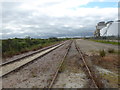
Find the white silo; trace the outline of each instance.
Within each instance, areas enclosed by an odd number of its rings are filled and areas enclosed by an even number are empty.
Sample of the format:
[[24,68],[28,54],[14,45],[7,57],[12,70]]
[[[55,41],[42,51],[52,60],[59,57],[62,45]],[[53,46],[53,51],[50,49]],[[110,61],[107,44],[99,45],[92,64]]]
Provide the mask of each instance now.
[[118,36],[118,30],[119,30],[118,26],[120,26],[120,22],[119,21],[115,21],[113,22],[107,23],[106,27],[102,28],[100,31],[100,35],[103,36]]

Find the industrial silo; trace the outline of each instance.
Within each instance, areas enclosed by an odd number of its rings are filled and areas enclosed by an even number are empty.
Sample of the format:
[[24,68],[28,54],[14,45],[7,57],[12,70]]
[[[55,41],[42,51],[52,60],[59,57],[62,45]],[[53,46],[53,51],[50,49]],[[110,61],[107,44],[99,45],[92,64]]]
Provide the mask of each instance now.
[[106,23],[106,27],[102,28],[100,31],[100,35],[103,36],[118,36],[118,30],[119,30],[118,26],[120,26],[120,22],[118,21],[113,21],[115,22],[110,22]]

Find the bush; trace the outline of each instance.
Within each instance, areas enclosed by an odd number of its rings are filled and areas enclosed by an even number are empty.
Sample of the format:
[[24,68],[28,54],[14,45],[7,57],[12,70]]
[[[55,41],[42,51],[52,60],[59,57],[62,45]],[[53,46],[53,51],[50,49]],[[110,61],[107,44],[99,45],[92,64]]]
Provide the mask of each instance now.
[[108,48],[108,53],[114,53],[115,52],[114,49],[110,48],[109,50]]
[[22,39],[18,38],[8,39],[2,40],[0,46],[2,46],[1,49],[2,47],[2,52],[3,58],[9,57],[20,53],[26,52],[32,50],[36,50],[44,47],[47,46],[54,44],[59,41],[67,40],[65,39],[61,39],[54,37],[52,37],[48,39],[36,39],[28,37],[27,37]]
[[100,50],[99,53],[100,56],[103,57],[107,54],[106,53],[104,50]]

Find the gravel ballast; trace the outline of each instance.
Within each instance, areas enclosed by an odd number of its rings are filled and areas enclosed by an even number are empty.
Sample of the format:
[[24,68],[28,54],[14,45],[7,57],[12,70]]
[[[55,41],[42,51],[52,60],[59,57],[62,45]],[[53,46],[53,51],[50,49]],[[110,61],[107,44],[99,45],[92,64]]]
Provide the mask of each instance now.
[[75,47],[74,41],[71,46],[70,50],[65,60],[64,61],[63,65],[62,66],[59,74],[56,80],[54,86],[53,84],[53,88],[88,88],[89,82],[87,81],[89,81],[84,71],[82,70],[81,65],[83,63],[81,59],[80,60],[80,56]]
[[63,57],[65,52],[66,52],[68,44],[67,42],[66,44],[60,47],[49,53],[43,57],[38,59],[32,63],[29,64],[25,66],[19,70],[15,72],[13,72],[6,76],[2,78],[2,87],[5,88],[42,88],[47,87],[51,80],[51,79],[53,76]]

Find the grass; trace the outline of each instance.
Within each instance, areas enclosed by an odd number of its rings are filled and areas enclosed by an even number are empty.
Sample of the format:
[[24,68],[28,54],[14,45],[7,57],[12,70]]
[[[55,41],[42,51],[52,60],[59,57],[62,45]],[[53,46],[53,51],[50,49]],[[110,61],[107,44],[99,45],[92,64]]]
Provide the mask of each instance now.
[[[102,81],[102,77],[100,76],[98,71],[97,70],[94,66],[94,63],[92,63],[97,61],[95,60],[96,61],[91,61],[92,59],[88,57],[85,59],[87,66],[88,64],[88,68],[89,68],[94,80],[98,86],[98,87],[103,88],[104,88],[104,85]],[[85,70],[87,69],[83,67],[85,66],[82,67],[89,79],[90,78],[91,78],[87,70]],[[88,82],[90,83],[92,82]],[[92,84],[90,84],[90,85],[91,85]]]
[[91,41],[93,41],[103,43],[116,45],[120,45],[120,42],[107,41],[103,40],[95,40],[91,39]]
[[118,85],[118,76],[108,73],[102,73],[100,74],[102,78],[108,81],[109,85],[110,86],[112,87],[110,88],[114,88],[118,87],[117,83]]
[[[93,65],[100,67],[101,67],[110,71],[114,73],[118,74],[118,65],[119,67],[118,60],[118,55],[111,53],[113,54],[109,53],[111,54],[107,54],[103,57],[99,56],[96,56],[92,57],[92,61]],[[101,74],[99,74],[101,78],[101,80],[108,81],[107,83],[112,87],[117,87],[118,82],[118,78],[116,77],[119,77],[111,73],[103,72],[98,72]],[[112,52],[115,50],[111,49],[108,51]]]
[[120,54],[120,50],[119,51],[118,49],[117,54]]
[[103,57],[107,54],[106,53],[104,50],[100,50],[99,53],[100,56]]
[[114,53],[116,51],[112,48],[109,48],[108,51],[108,53]]
[[59,73],[61,73],[65,70],[66,66],[65,63],[63,63],[59,70]]
[[12,56],[16,55],[30,51],[32,51],[40,49],[54,44],[58,43],[62,41],[67,40],[66,38],[64,39],[55,38],[54,36],[54,38],[44,39],[36,39],[28,37],[26,38],[22,38],[24,39],[18,38],[8,39],[2,40],[1,45],[0,43],[0,47],[2,47],[2,58],[12,57]]

